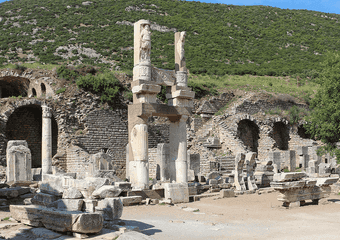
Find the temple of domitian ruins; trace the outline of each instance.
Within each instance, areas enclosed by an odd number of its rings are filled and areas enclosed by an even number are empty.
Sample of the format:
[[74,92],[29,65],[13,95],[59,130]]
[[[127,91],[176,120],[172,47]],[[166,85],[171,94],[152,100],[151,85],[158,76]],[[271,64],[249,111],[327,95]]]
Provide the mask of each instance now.
[[[176,32],[174,36],[175,70],[165,70],[154,67],[150,59],[152,49],[150,23],[147,19],[134,23],[134,65],[132,82],[133,104],[118,103],[113,107],[102,105],[99,96],[78,89],[69,96],[54,93],[64,85],[54,72],[40,69],[22,71],[5,69],[0,71],[1,93],[0,106],[0,164],[3,170],[0,194],[0,201],[9,206],[17,196],[28,194],[21,205],[11,205],[10,209],[14,219],[32,226],[42,226],[60,232],[92,233],[99,232],[104,225],[120,219],[124,206],[153,202],[172,204],[199,200],[203,196],[232,197],[246,193],[256,193],[261,188],[269,188],[282,193],[278,199],[287,208],[292,203],[303,205],[307,200],[316,203],[329,195],[332,190],[332,184],[337,185],[339,169],[335,156],[317,156],[319,144],[307,136],[302,130],[303,121],[292,126],[282,117],[264,117],[263,112],[276,107],[287,109],[296,103],[282,101],[271,103],[255,100],[251,96],[240,101],[222,115],[213,115],[231,100],[232,94],[226,94],[194,104],[195,93],[188,87],[188,76],[184,49],[186,32]],[[168,104],[161,103],[157,98],[162,86],[166,87]],[[155,119],[165,119],[162,124],[155,124]],[[89,219],[94,219],[91,226],[84,224]],[[60,225],[53,223],[51,219],[61,221]],[[202,117],[192,118],[193,112]],[[16,98],[9,98],[8,91]],[[77,219],[75,224],[68,219]]]

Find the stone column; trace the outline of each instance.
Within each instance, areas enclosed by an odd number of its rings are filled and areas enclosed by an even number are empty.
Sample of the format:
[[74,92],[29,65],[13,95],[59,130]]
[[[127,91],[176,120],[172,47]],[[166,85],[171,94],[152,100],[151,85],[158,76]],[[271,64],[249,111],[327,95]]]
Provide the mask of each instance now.
[[156,179],[163,181],[163,182],[169,179],[169,144],[165,143],[161,143],[157,145],[157,166],[156,175],[158,178]]
[[176,121],[174,119],[170,119],[171,122],[170,127],[170,180],[179,183],[187,183],[187,148],[186,125],[186,121],[189,117],[185,115],[182,115],[181,118]]
[[136,117],[133,121],[130,117],[129,120],[129,132],[129,137],[130,141],[129,146],[129,170],[130,180],[134,188],[149,189],[149,175],[148,152],[148,133],[147,118]]
[[177,86],[183,87],[187,87],[187,71],[185,59],[185,52],[184,47],[186,32],[184,31],[182,32],[176,32],[175,35],[175,66],[176,78],[176,82]]
[[52,133],[51,116],[52,118],[51,108],[43,104],[42,109],[42,156],[42,176],[45,174],[52,174]]

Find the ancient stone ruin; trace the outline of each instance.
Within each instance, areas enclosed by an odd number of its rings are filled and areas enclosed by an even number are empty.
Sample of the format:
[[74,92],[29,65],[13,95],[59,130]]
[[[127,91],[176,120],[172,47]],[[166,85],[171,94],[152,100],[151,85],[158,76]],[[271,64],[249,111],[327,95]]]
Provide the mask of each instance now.
[[[284,118],[265,116],[264,112],[275,107],[286,109],[292,106],[292,102],[264,102],[251,95],[237,102],[221,115],[213,115],[235,96],[228,93],[198,103],[194,101],[195,93],[189,88],[184,47],[186,32],[176,32],[174,38],[175,70],[165,70],[154,67],[151,62],[151,23],[145,19],[134,23],[134,66],[131,87],[134,101],[129,104],[118,104],[112,108],[100,105],[99,96],[80,90],[74,91],[72,96],[54,93],[63,86],[53,71],[29,70],[20,73],[12,70],[0,71],[0,81],[11,83],[1,88],[0,111],[0,163],[2,171],[0,187],[0,204],[10,209],[13,219],[34,227],[42,227],[58,232],[71,232],[75,235],[98,233],[104,228],[126,231],[120,224],[124,206],[143,204],[175,204],[197,201],[204,197],[232,198],[236,195],[260,193],[261,189],[280,191],[278,200],[283,202],[283,206],[303,205],[310,200],[316,204],[319,200],[328,196],[331,191],[331,186],[339,180],[339,166],[336,158],[330,155],[320,156],[316,153],[321,144],[309,138],[302,130],[303,121],[292,125]],[[156,98],[163,85],[166,89],[167,105]],[[7,88],[13,94],[20,94],[29,96],[22,99],[9,99]],[[18,83],[18,89],[13,88],[13,82]],[[192,117],[193,113],[202,117]]]

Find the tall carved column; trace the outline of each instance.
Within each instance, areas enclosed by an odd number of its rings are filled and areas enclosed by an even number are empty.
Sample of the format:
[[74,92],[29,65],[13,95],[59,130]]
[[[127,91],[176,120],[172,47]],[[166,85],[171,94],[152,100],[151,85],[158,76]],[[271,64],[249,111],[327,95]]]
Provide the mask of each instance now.
[[129,160],[129,173],[130,181],[135,188],[145,189],[149,189],[149,174],[148,151],[148,131],[147,118],[133,117],[129,116]]
[[186,125],[186,121],[189,117],[183,114],[180,119],[176,121],[170,118],[171,123],[170,124],[170,134],[169,138],[170,142],[170,180],[179,183],[186,183],[187,181],[187,148]]
[[42,160],[42,175],[47,174],[52,174],[52,133],[51,116],[52,118],[51,108],[43,104],[42,109]]

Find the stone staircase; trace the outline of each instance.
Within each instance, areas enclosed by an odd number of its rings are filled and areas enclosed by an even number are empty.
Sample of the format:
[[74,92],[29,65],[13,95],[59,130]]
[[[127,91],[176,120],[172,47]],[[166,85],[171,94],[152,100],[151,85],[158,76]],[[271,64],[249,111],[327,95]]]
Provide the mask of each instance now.
[[218,157],[217,159],[220,165],[220,171],[223,173],[230,174],[235,168],[235,156],[221,156],[223,157]]

